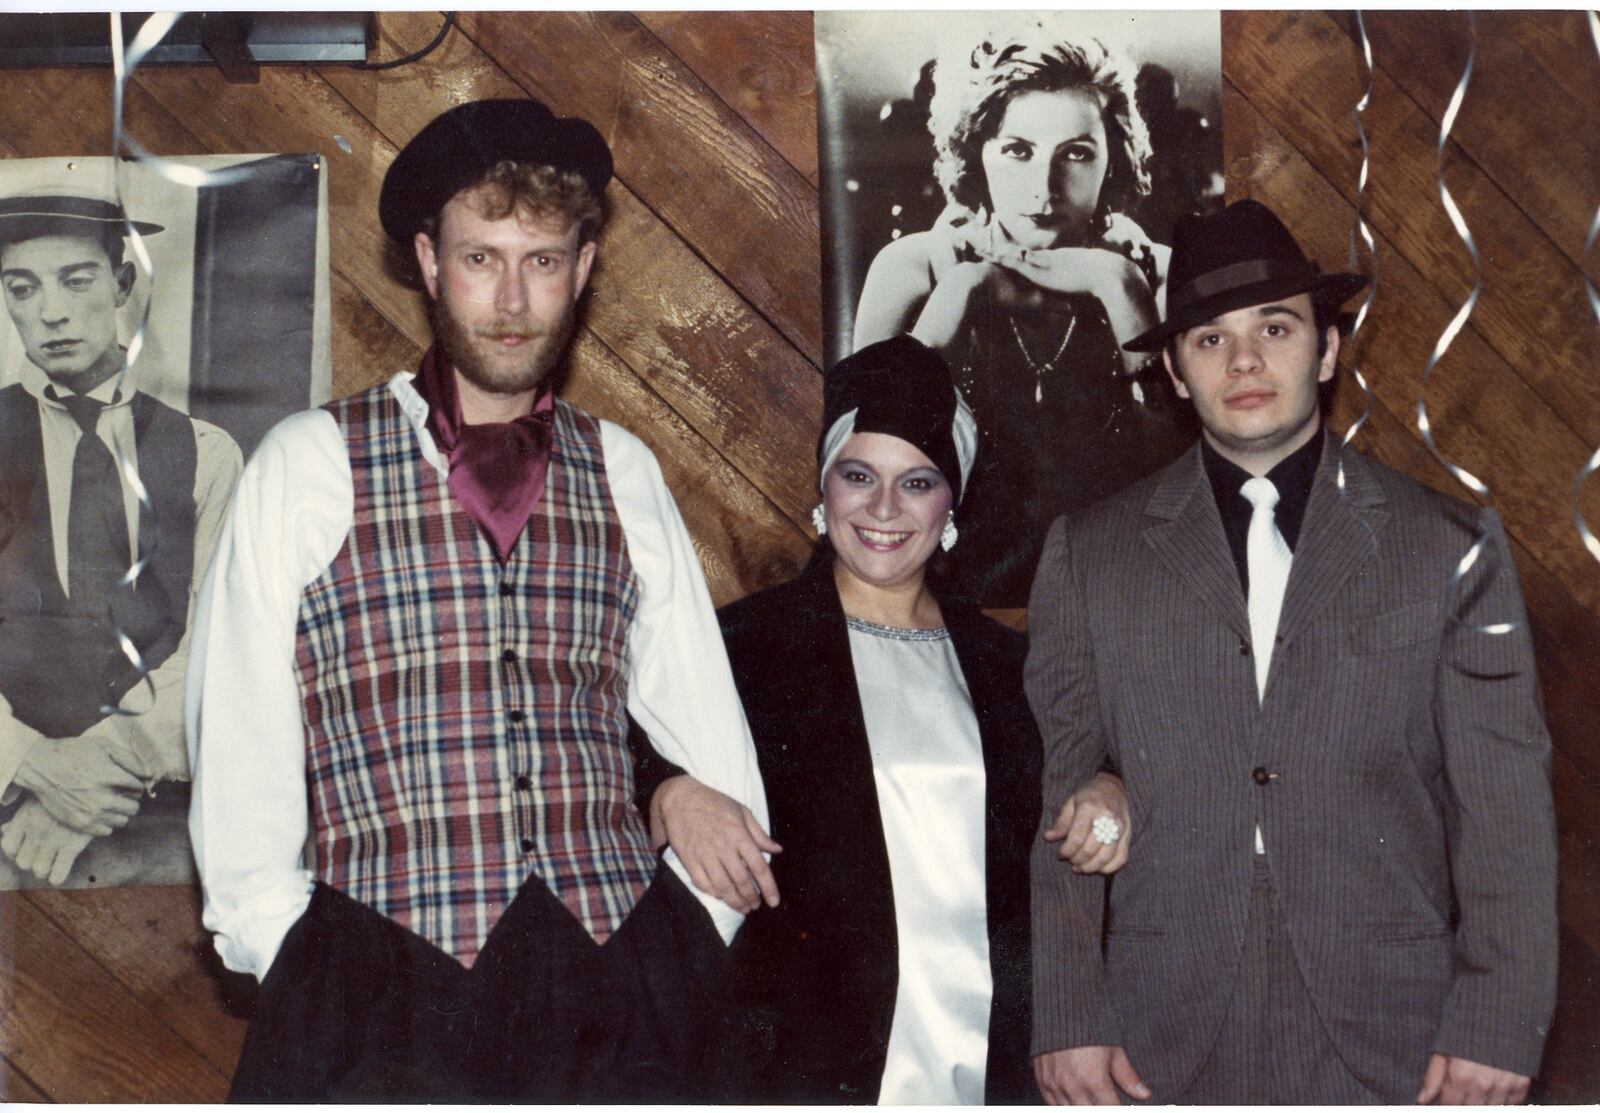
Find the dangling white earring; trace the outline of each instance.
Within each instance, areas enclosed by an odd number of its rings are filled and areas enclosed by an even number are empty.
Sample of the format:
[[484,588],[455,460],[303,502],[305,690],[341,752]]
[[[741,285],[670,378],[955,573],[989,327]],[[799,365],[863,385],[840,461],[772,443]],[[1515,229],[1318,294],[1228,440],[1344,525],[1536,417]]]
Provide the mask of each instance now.
[[959,534],[953,518],[953,511],[951,511],[941,533],[940,542],[941,548],[946,552],[950,551],[957,542]]
[[826,520],[824,506],[820,503],[815,506],[811,512],[811,520],[818,536],[825,536],[827,531],[826,526]]

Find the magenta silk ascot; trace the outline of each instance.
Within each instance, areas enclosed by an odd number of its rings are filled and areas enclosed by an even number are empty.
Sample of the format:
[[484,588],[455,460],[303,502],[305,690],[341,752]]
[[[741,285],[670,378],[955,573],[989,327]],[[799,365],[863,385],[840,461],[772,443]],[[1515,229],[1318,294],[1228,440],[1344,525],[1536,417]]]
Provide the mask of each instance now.
[[429,405],[428,426],[449,465],[447,483],[453,495],[489,538],[502,565],[543,496],[550,453],[553,392],[547,388],[540,391],[531,412],[511,422],[466,424],[462,419],[455,374],[435,344],[423,356],[415,386]]

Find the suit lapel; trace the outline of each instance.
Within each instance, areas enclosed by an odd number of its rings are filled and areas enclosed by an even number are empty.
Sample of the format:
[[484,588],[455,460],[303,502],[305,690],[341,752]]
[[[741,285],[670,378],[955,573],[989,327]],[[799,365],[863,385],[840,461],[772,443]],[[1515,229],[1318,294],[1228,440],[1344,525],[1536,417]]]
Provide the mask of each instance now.
[[[1376,550],[1376,536],[1389,518],[1383,493],[1358,453],[1341,449],[1330,434],[1325,445],[1293,559],[1279,625],[1279,637],[1286,643],[1294,639]],[[1345,489],[1340,491],[1337,480],[1341,457],[1344,465]]]
[[1199,443],[1165,470],[1145,509],[1146,522],[1143,536],[1165,565],[1231,628],[1242,640],[1249,640],[1249,628],[1244,594],[1204,469]]

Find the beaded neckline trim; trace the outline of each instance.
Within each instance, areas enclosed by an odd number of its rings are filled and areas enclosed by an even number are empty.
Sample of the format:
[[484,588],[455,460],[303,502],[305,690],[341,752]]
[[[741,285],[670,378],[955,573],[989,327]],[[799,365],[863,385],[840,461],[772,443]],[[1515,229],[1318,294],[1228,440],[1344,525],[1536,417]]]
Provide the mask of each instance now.
[[887,626],[852,617],[846,616],[846,622],[849,629],[882,638],[905,641],[935,641],[947,639],[950,635],[947,626],[933,629],[911,629]]

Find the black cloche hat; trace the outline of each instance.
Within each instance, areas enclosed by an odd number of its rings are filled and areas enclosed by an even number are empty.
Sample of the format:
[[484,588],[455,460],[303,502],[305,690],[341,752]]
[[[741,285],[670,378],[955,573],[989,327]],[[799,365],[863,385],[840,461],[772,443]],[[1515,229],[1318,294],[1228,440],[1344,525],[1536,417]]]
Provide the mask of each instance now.
[[1122,345],[1131,352],[1157,351],[1170,337],[1229,311],[1306,293],[1339,305],[1367,285],[1368,277],[1353,273],[1322,273],[1315,263],[1307,259],[1292,235],[1275,214],[1263,204],[1247,198],[1209,216],[1185,216],[1177,223],[1168,275],[1166,320]]
[[556,117],[545,105],[533,99],[491,99],[464,103],[437,116],[403,148],[388,168],[380,193],[379,214],[382,227],[401,247],[408,247],[417,232],[458,192],[481,181],[500,161],[509,160],[552,166],[580,174],[596,197],[601,196],[614,171],[610,150],[600,132],[585,119]]
[[162,232],[165,227],[146,221],[129,221],[121,204],[114,200],[90,194],[60,192],[47,194],[21,194],[0,199],[0,242],[12,243],[62,229],[80,230],[86,232],[112,231],[121,236],[129,223],[141,236]]
[[825,375],[823,424],[818,444],[819,464],[825,465],[827,435],[840,417],[854,409],[853,431],[889,434],[907,441],[926,454],[959,495],[965,483],[953,427],[959,401],[945,360],[935,351],[909,335],[898,335],[866,346],[835,364]]

